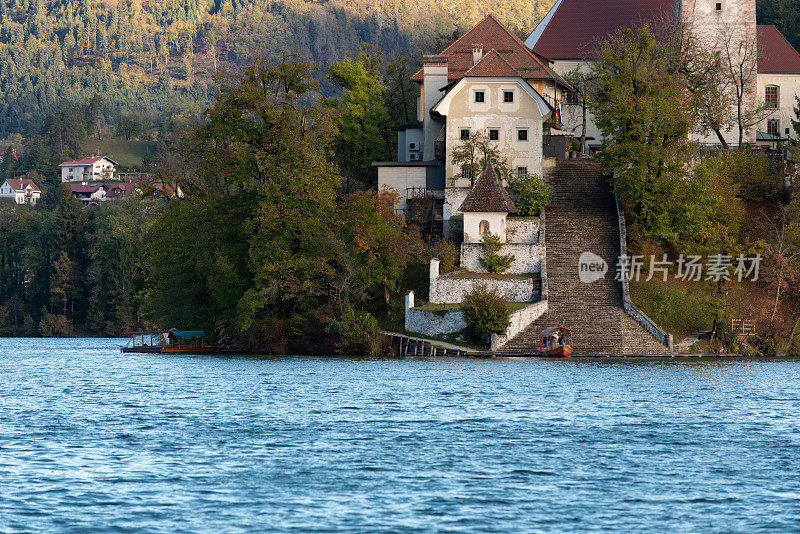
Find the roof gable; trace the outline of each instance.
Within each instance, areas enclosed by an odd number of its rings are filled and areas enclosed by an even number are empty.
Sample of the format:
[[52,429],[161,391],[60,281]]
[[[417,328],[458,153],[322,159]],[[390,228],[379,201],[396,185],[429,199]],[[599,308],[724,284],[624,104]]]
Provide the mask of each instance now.
[[800,74],[800,54],[786,39],[774,25],[759,25],[757,28],[758,44],[758,73],[779,73]]
[[534,30],[526,42],[535,52],[552,60],[579,59],[592,59],[595,55],[599,44],[620,29],[640,26],[646,24],[657,26],[675,19],[675,0],[560,0]]
[[28,179],[7,179],[6,181],[13,190],[17,192],[22,192],[27,189],[34,192],[40,192],[39,188],[32,180]]
[[[473,47],[479,46],[486,50],[496,50],[511,67],[518,71],[518,75],[526,79],[555,79],[562,83],[567,84],[544,61],[540,59],[517,37],[491,15],[487,16],[438,55],[447,60],[448,68],[448,80],[453,81],[460,79],[474,66],[473,55]],[[423,81],[423,71],[420,70],[412,76],[412,80]]]
[[462,212],[482,212],[505,213],[512,213],[517,211],[505,188],[503,187],[499,177],[495,171],[490,161],[486,166],[484,170],[472,189],[467,196],[459,209]]
[[60,164],[59,167],[68,166],[88,166],[93,164],[99,161],[104,159],[117,166],[117,163],[109,158],[104,156],[91,156],[75,161],[67,161]]
[[[517,76],[498,76],[486,77],[482,76],[478,77],[469,76],[465,76],[446,92],[448,93],[432,108],[432,112],[438,113],[444,116],[449,115],[449,109],[452,102],[456,95],[471,81],[482,79],[486,80],[492,78],[505,79],[517,84],[536,104],[541,116],[545,117],[553,111],[553,107],[528,83],[524,80]],[[498,80],[489,80],[493,82]]]
[[489,77],[495,76],[500,77],[521,77],[520,73],[493,48],[476,64],[465,73],[465,77],[480,77],[484,76]]

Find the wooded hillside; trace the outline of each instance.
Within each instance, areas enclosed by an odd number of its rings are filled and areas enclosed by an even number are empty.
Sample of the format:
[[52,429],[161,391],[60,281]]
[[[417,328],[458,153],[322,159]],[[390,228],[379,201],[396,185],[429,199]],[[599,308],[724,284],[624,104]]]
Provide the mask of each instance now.
[[275,58],[284,53],[302,52],[310,61],[324,64],[341,58],[364,42],[376,44],[390,55],[407,54],[434,46],[438,36],[467,28],[489,11],[523,36],[551,6],[552,0],[491,0],[476,3],[469,0],[329,0],[99,0],[0,0],[0,135],[38,127],[63,98],[75,105],[85,105],[94,94],[102,94],[104,122],[111,123],[118,114],[133,111],[155,126],[165,116],[194,103],[201,110],[218,91],[212,75],[245,65],[255,54]]

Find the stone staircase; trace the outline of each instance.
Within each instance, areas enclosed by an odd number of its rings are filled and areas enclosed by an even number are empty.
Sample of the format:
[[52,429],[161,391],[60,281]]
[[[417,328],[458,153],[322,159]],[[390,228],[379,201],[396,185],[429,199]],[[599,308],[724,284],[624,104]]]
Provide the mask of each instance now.
[[[624,311],[621,283],[615,280],[616,268],[619,255],[619,233],[615,199],[606,177],[601,175],[596,164],[588,159],[558,160],[557,165],[545,176],[551,191],[551,203],[547,210],[545,239],[547,248],[548,312],[498,351],[500,355],[532,355],[538,353],[539,335],[544,328],[563,324],[573,331],[573,356],[652,356],[669,354],[668,350]],[[578,264],[580,255],[588,251],[598,255],[608,263],[606,277],[591,284],[582,283],[579,278]]]

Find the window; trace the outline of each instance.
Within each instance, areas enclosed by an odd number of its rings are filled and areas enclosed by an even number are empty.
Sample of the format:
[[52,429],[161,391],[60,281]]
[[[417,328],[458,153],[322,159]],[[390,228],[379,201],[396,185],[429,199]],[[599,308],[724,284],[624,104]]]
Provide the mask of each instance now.
[[528,130],[526,129],[518,129],[517,134],[518,141],[525,142],[529,141],[528,140]]
[[482,237],[483,236],[489,235],[490,231],[490,228],[488,220],[484,220],[479,223],[479,233]]
[[776,136],[780,137],[780,123],[778,119],[770,119],[767,123],[767,133]]
[[716,2],[715,5],[715,10],[718,11],[722,11],[723,6],[722,3],[723,2]]
[[526,166],[520,166],[518,167],[517,168],[517,176],[519,179],[523,179],[527,177],[528,173],[528,167]]
[[489,140],[494,141],[498,141],[499,139],[499,130],[497,129],[489,129]]
[[506,103],[513,103],[514,101],[514,92],[512,91],[503,91],[503,102]]
[[473,179],[473,170],[469,168],[465,167],[462,167],[461,172],[461,178],[469,180],[471,183]]
[[470,138],[470,129],[466,128],[460,130],[460,139],[463,141],[468,141]]
[[563,94],[564,94],[564,100],[566,105],[575,105],[579,104],[578,96],[577,92],[569,90],[565,90]]
[[474,101],[477,103],[484,103],[485,101],[485,92],[483,91],[475,91],[474,96]]
[[777,109],[779,106],[779,90],[778,86],[766,86],[765,91],[765,104],[768,109]]

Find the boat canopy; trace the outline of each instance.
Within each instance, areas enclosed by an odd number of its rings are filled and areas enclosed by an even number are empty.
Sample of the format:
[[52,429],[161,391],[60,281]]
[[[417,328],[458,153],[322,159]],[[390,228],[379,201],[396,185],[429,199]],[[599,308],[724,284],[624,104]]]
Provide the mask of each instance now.
[[205,337],[205,333],[201,330],[195,331],[185,331],[171,330],[169,333],[177,338],[185,339],[189,339],[200,338]]
[[568,328],[561,326],[551,327],[544,330],[540,335],[542,340],[546,340],[555,333],[559,333],[563,337],[567,336],[571,336],[571,332]]

